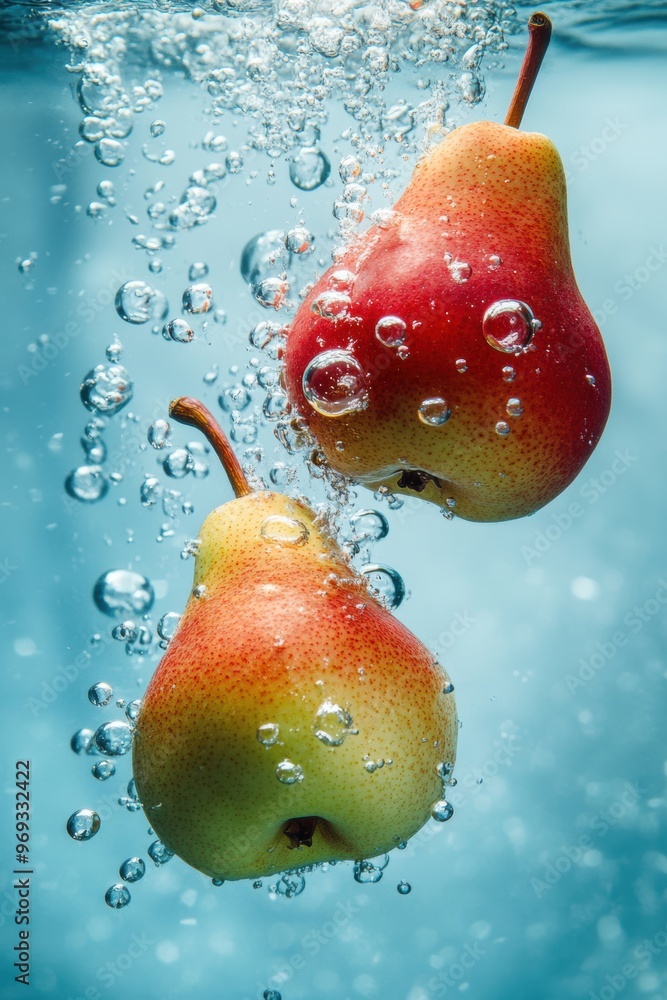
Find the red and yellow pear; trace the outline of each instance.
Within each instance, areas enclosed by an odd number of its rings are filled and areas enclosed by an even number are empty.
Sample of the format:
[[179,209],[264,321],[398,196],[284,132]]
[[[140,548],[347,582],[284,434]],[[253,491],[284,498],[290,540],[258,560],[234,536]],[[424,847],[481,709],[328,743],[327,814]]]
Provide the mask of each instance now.
[[[212,511],[201,528],[192,592],[179,624],[143,698],[133,745],[133,771],[148,821],[167,847],[195,868],[216,879],[254,878],[323,861],[374,858],[412,836],[429,818],[434,803],[442,801],[443,783],[456,752],[457,722],[451,682],[426,647],[377,601],[314,512],[302,502],[274,492],[251,490],[223,432],[200,402],[184,397],[171,404],[172,417],[203,430],[223,462],[237,497]],[[440,819],[449,811],[440,804]]]
[[547,16],[535,13],[529,21],[530,41],[505,124],[483,121],[456,128],[416,165],[412,179],[386,220],[354,239],[309,293],[292,323],[285,349],[285,382],[291,402],[304,417],[332,467],[368,487],[419,496],[471,520],[496,522],[536,512],[572,482],[597,444],[610,411],[611,379],[601,334],[576,284],[570,256],[564,169],[554,144],[542,134],[522,131],[518,127],[551,33]]

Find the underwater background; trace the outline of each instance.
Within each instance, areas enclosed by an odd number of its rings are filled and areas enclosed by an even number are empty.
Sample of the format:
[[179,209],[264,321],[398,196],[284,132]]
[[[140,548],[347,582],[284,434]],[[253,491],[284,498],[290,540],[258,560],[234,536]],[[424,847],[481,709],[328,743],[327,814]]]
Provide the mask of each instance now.
[[[273,878],[216,886],[176,858],[158,866],[147,852],[154,839],[130,789],[130,757],[112,755],[115,773],[95,778],[90,769],[105,758],[71,750],[72,734],[118,719],[143,692],[191,585],[190,542],[208,511],[232,495],[213,455],[185,447],[199,436],[175,425],[165,448],[153,448],[172,396],[198,394],[215,410],[253,473],[282,490],[300,489],[316,503],[335,503],[330,486],[307,472],[306,453],[278,442],[282,402],[275,357],[248,336],[262,322],[288,323],[300,289],[329,263],[333,247],[399,196],[432,128],[504,116],[523,50],[528,6],[496,3],[314,3],[208,0],[197,7],[168,4],[4,4],[0,9],[0,269],[3,307],[0,589],[2,636],[3,830],[0,905],[0,998],[26,995],[13,964],[19,942],[14,762],[30,761],[30,987],[33,996],[60,998],[183,997],[290,1000],[419,1000],[463,994],[476,1000],[667,998],[667,844],[665,431],[667,223],[666,183],[667,12],[663,3],[545,3],[555,34],[522,126],[551,136],[566,164],[573,260],[578,283],[603,332],[614,379],[612,416],[591,460],[568,490],[532,517],[500,524],[467,523],[414,500],[394,505],[358,487],[338,516],[342,539],[354,536],[354,511],[378,509],[390,526],[385,538],[362,537],[355,563],[392,566],[408,592],[394,613],[440,657],[454,681],[461,724],[451,822],[429,824],[390,860],[377,884],[358,884],[349,863],[306,874],[296,893]],[[96,365],[125,367],[134,396],[100,423],[82,403],[81,383]],[[123,861],[138,856],[147,866],[127,905],[114,911],[104,901]],[[292,291],[282,309],[265,308],[252,290],[286,272]],[[94,838],[79,843],[65,830],[68,816],[93,809],[102,821]],[[143,630],[114,637],[113,604],[132,597]],[[195,336],[187,343],[161,336],[164,321],[185,315]],[[285,249],[281,235],[307,228],[314,252],[299,256]],[[103,574],[129,570],[151,582],[121,593]],[[213,290],[210,311],[183,315],[181,296],[207,296]],[[92,705],[87,690],[102,681],[114,690],[106,706]],[[345,200],[357,164],[366,195]],[[396,577],[376,581],[395,603]]]

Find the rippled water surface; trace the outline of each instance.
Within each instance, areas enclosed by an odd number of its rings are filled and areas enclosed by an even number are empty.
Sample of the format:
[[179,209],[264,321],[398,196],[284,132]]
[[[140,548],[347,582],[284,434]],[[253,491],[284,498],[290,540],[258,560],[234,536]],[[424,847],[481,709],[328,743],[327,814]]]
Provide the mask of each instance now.
[[[420,155],[450,128],[481,117],[502,120],[513,89],[531,7],[506,3],[207,0],[199,6],[183,3],[5,3],[0,9],[3,352],[1,371],[4,460],[0,562],[5,689],[2,701],[6,800],[0,940],[0,997],[25,996],[13,965],[20,929],[29,929],[33,997],[201,997],[207,1000],[421,1000],[461,994],[480,1000],[667,997],[667,757],[664,737],[667,623],[664,397],[667,362],[664,313],[667,215],[664,192],[667,21],[663,2],[545,3],[555,34],[523,124],[554,139],[566,166],[573,260],[579,284],[604,335],[614,378],[613,414],[596,452],[570,489],[532,517],[498,524],[474,524],[418,501],[374,494],[323,475],[320,456],[288,414],[280,373],[281,339],[303,296],[345,240],[386,219]],[[131,737],[146,684],[180,624],[204,515],[233,494],[199,433],[168,420],[168,400],[185,393],[202,397],[227,430],[251,483],[306,496],[322,510],[377,597],[426,642],[454,679],[461,727],[455,785],[419,835],[383,859],[250,882],[216,884],[183,864],[148,828],[131,774]],[[319,355],[308,388],[314,410],[334,415],[366,407],[364,384],[349,357]],[[30,866],[20,862],[14,826],[15,762],[30,760]],[[348,707],[324,702],[317,737],[330,749],[356,737]],[[350,290],[345,272],[313,308],[319,317],[345,315]],[[388,317],[375,336],[388,350],[407,351],[401,317]],[[262,531],[296,546],[306,542],[305,525],[285,517]],[[419,419],[436,429],[451,418],[447,399],[425,399]],[[499,438],[524,411],[507,358],[508,407]],[[30,925],[15,922],[20,878],[30,871]],[[300,765],[284,760],[278,780],[300,784]],[[384,762],[368,760],[363,778],[380,778]],[[266,724],[257,738],[270,748],[280,735]],[[467,281],[466,262],[452,261],[454,280]]]

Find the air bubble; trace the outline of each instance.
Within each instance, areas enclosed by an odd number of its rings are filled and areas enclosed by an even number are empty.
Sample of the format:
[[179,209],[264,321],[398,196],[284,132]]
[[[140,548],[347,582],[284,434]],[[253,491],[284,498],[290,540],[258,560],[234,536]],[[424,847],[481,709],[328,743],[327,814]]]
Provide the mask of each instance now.
[[409,882],[405,881],[402,881],[397,884],[397,891],[399,894],[404,896],[409,894],[412,888]]
[[194,337],[194,332],[187,322],[187,321],[181,318],[175,318],[163,326],[162,333],[164,339],[180,343],[188,343],[192,341]]
[[142,324],[150,321],[155,322],[163,320],[168,312],[168,304],[164,294],[142,280],[131,280],[123,284],[116,293],[115,304],[116,310],[120,318],[131,324]]
[[140,857],[132,857],[125,860],[121,865],[119,871],[120,877],[126,882],[134,883],[140,880],[144,876],[146,869],[145,862]]
[[330,290],[319,293],[311,303],[311,312],[323,318],[333,320],[345,319],[349,314],[349,309],[351,302],[349,295],[345,292],[341,290]]
[[259,304],[266,308],[281,309],[284,305],[290,290],[290,286],[287,280],[282,277],[268,277],[259,282],[253,289],[253,293],[256,300]]
[[443,799],[434,803],[431,809],[431,815],[433,819],[439,822],[445,822],[451,819],[454,813],[454,807],[447,800]]
[[312,248],[313,240],[313,236],[307,228],[300,226],[292,229],[286,234],[285,241],[285,245],[290,252],[300,255],[309,252]]
[[502,437],[506,437],[510,433],[511,429],[509,424],[505,420],[501,420],[496,423],[495,428],[496,434]]
[[133,397],[133,384],[126,369],[119,364],[99,365],[88,372],[80,388],[80,396],[84,406],[92,412],[108,416],[112,416],[125,406]]
[[94,764],[92,768],[92,773],[95,778],[101,781],[107,780],[116,773],[115,765],[112,761],[104,760]]
[[385,316],[378,321],[375,328],[375,335],[378,341],[385,346],[390,347],[398,347],[405,341],[407,328],[405,322],[398,317],[392,316]]
[[72,814],[67,821],[66,828],[68,833],[71,838],[77,841],[84,841],[92,839],[100,829],[101,821],[97,812],[89,809],[80,809]]
[[140,487],[140,499],[142,506],[147,507],[155,506],[162,494],[162,487],[158,479],[154,476],[150,475],[146,475],[144,480]]
[[211,306],[213,293],[210,285],[206,283],[196,283],[188,286],[183,293],[182,299],[183,307],[186,311],[192,314],[199,314],[208,312]]
[[389,529],[388,521],[382,513],[373,509],[363,509],[354,513],[350,518],[350,524],[354,531],[354,541],[374,542],[378,541],[387,536]]
[[171,430],[170,425],[165,419],[156,419],[150,426],[148,430],[148,440],[151,446],[155,449],[161,449],[167,444]]
[[93,706],[102,707],[108,705],[113,696],[113,689],[107,682],[97,682],[88,689],[88,699]]
[[442,397],[433,397],[423,401],[418,410],[418,416],[421,422],[428,426],[440,426],[446,423],[449,418],[451,413],[448,403]]
[[468,369],[468,365],[466,359],[460,358],[455,361],[455,366],[458,373],[465,373]]
[[106,756],[114,757],[124,755],[132,749],[132,732],[128,724],[123,721],[117,720],[105,723],[98,728],[94,736],[94,743],[98,750]]
[[177,479],[182,478],[192,471],[195,463],[192,454],[186,449],[180,448],[174,450],[167,455],[163,462],[163,468],[166,474],[171,478]]
[[115,139],[106,137],[101,139],[95,146],[94,151],[96,159],[105,166],[112,167],[118,166],[123,162],[125,155],[125,148],[123,144]]
[[471,276],[472,272],[472,268],[467,262],[456,260],[452,260],[449,254],[445,254],[445,258],[448,270],[452,278],[456,283],[461,284],[465,283]]
[[516,373],[514,368],[510,366],[504,366],[502,369],[503,380],[508,383],[513,382],[516,377]]
[[267,747],[275,745],[279,739],[279,726],[274,723],[266,723],[259,726],[256,735],[257,740],[264,746]]
[[367,579],[371,590],[374,596],[382,605],[390,610],[397,608],[405,598],[406,592],[404,581],[396,570],[383,564],[367,564],[361,568],[361,572]]
[[180,621],[181,615],[175,612],[168,612],[161,617],[157,625],[157,630],[158,634],[163,641],[167,643],[174,637]]
[[298,520],[283,515],[272,515],[265,519],[261,526],[261,534],[265,539],[283,544],[294,545],[303,545],[309,537],[309,532],[305,524]]
[[368,404],[368,397],[361,365],[352,355],[344,351],[331,350],[326,351],[315,357],[305,369],[302,380],[302,388],[307,401],[314,410],[322,415],[336,417],[362,411]]
[[541,328],[541,322],[535,318],[530,306],[521,301],[512,299],[504,299],[495,302],[485,312],[482,325],[483,334],[488,344],[502,353],[519,353],[527,348],[535,332]]
[[124,570],[111,570],[104,574],[96,581],[93,591],[93,600],[100,611],[112,617],[125,613],[144,614],[151,608],[154,600],[154,591],[149,580],[136,572]]
[[111,886],[105,893],[105,901],[108,906],[115,909],[119,909],[128,905],[131,900],[131,896],[127,887],[120,883]]
[[522,415],[524,411],[523,409],[523,405],[520,399],[516,397],[513,397],[507,400],[506,411],[509,416],[518,417]]
[[353,871],[355,881],[361,884],[375,884],[379,882],[383,876],[384,870],[386,863],[382,865],[376,865],[372,862],[368,860],[359,860],[354,862]]
[[105,497],[109,488],[109,482],[102,468],[96,465],[82,465],[72,471],[65,481],[65,488],[68,494],[75,499],[87,503],[97,502]]
[[318,707],[315,717],[315,737],[326,746],[333,747],[342,745],[347,736],[351,734],[355,735],[359,732],[353,728],[353,719],[348,711],[332,701],[328,699]]
[[304,147],[295,155],[290,164],[289,170],[291,182],[302,191],[311,191],[316,189],[326,182],[330,174],[331,166],[329,160],[323,152],[315,147]]
[[276,769],[276,776],[282,784],[291,785],[302,782],[304,778],[304,774],[301,766],[286,759],[279,763]]
[[175,854],[159,840],[156,840],[148,846],[148,853],[156,866],[160,866],[169,862]]

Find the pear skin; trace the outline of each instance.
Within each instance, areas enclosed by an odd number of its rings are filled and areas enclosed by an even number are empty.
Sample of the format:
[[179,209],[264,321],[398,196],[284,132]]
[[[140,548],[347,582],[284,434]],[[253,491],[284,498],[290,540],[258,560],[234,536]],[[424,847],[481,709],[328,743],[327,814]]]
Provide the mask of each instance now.
[[146,691],[136,728],[133,752],[134,779],[148,820],[161,840],[187,863],[215,879],[255,878],[324,861],[373,858],[412,836],[429,818],[432,804],[444,794],[437,765],[454,762],[457,736],[456,708],[445,671],[422,644],[371,596],[366,584],[307,506],[273,492],[247,493],[213,511],[202,526],[192,592],[178,628]]
[[[570,257],[565,176],[558,152],[547,136],[484,120],[457,128],[418,163],[389,220],[358,237],[313,288],[291,324],[285,352],[285,381],[289,398],[304,417],[332,467],[375,491],[380,485],[452,508],[462,518],[481,521],[505,520],[533,513],[570,485],[595,448],[607,420],[611,398],[610,370],[600,332],[577,286]],[[313,359],[329,351],[348,352],[364,374],[360,405],[345,412],[323,413],[311,405],[303,388]],[[514,302],[523,307],[510,316],[522,337],[493,345],[493,313],[497,304]],[[339,286],[346,271],[350,303],[335,319],[317,314],[321,294]],[[401,346],[382,343],[375,332],[384,317],[398,317],[406,328]],[[450,417],[431,425],[420,418],[420,409],[427,400],[443,401]]]

